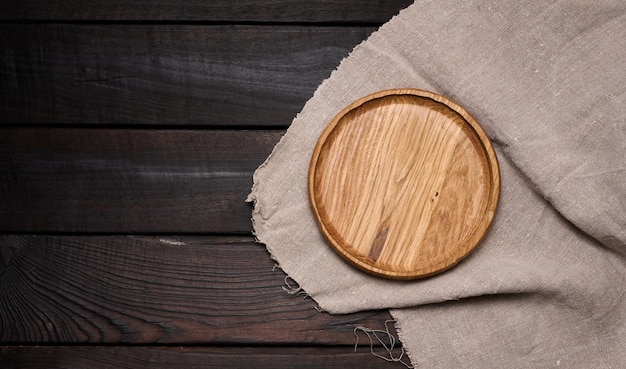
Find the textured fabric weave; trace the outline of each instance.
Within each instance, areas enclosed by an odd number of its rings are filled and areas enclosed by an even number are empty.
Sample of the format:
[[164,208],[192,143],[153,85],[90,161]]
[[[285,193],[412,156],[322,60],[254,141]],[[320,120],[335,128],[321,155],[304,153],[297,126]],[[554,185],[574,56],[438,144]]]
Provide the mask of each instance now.
[[[525,368],[548,367],[584,368],[626,368],[626,252],[626,19],[626,3],[619,1],[444,1],[416,1],[352,51],[307,103],[266,162],[255,172],[253,188],[248,200],[256,202],[253,217],[256,235],[282,267],[325,311],[338,314],[364,310],[390,308],[403,343],[414,365],[424,368]],[[322,130],[345,105],[374,91],[403,87],[426,89],[445,95],[465,107],[483,126],[494,143],[501,165],[502,191],[499,209],[487,237],[468,259],[443,274],[423,280],[404,282],[385,280],[358,271],[339,258],[321,236],[310,209],[307,194],[307,172],[312,151]]]

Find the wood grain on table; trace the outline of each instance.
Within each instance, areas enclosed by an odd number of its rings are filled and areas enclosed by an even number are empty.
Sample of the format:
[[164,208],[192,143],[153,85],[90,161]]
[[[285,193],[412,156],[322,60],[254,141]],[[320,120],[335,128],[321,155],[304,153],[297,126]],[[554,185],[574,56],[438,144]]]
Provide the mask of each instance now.
[[[313,92],[351,50],[411,1],[196,1],[143,0],[134,2],[93,0],[80,2],[28,0],[0,3],[0,303],[0,367],[53,368],[287,367],[334,368],[403,367],[371,356],[368,338],[361,336],[359,348],[354,352],[356,326],[384,330],[388,312],[376,311],[337,316],[319,312],[310,298],[283,290],[295,287],[252,236],[251,205],[244,202],[252,184],[252,172],[262,163]],[[384,349],[375,341],[375,351]]]

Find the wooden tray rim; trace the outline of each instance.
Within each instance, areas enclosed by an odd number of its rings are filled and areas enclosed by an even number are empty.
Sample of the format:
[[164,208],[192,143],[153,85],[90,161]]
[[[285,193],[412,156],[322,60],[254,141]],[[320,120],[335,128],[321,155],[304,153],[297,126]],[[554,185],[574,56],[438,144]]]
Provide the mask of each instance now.
[[[492,224],[499,202],[501,181],[497,156],[488,136],[476,119],[460,105],[448,98],[430,91],[413,88],[400,88],[379,91],[365,96],[353,102],[340,111],[331,121],[321,133],[311,157],[308,174],[308,194],[310,206],[322,234],[331,247],[345,260],[352,265],[363,271],[373,275],[389,279],[410,280],[432,276],[450,269],[466,258],[483,240]],[[487,199],[486,207],[481,220],[468,237],[468,243],[472,243],[465,254],[460,255],[451,261],[446,258],[441,258],[439,263],[433,264],[428,268],[407,272],[401,272],[383,269],[354,256],[343,247],[340,242],[334,239],[329,232],[315,200],[315,188],[314,181],[316,166],[325,142],[346,114],[368,102],[378,99],[391,97],[398,95],[411,95],[429,99],[442,104],[459,114],[470,127],[479,139],[487,159],[491,176],[491,191]]]

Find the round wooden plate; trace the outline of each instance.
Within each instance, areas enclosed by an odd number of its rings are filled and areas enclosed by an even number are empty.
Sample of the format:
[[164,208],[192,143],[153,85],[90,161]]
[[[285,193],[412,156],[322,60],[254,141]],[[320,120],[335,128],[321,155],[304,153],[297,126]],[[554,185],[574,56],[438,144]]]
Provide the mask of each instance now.
[[446,98],[431,92],[414,89],[397,89],[378,92],[360,99],[347,107],[331,121],[320,137],[313,154],[309,171],[308,188],[311,206],[321,231],[334,249],[349,262],[368,273],[395,279],[411,279],[429,276],[450,268],[467,256],[481,241],[489,227],[496,211],[500,189],[499,167],[494,150],[485,132],[475,119],[460,106]]

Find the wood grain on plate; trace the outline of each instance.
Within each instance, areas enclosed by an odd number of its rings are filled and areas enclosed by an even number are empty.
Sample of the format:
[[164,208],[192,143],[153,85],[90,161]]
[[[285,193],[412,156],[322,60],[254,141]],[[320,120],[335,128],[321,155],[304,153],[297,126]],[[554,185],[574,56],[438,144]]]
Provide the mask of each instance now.
[[480,242],[492,221],[498,203],[500,182],[497,158],[488,138],[478,123],[460,106],[446,98],[426,91],[406,89],[383,91],[363,98],[350,105],[331,122],[321,136],[312,157],[309,178],[310,200],[322,232],[337,251],[355,266],[377,275],[401,279],[424,277],[449,269],[469,254]]

